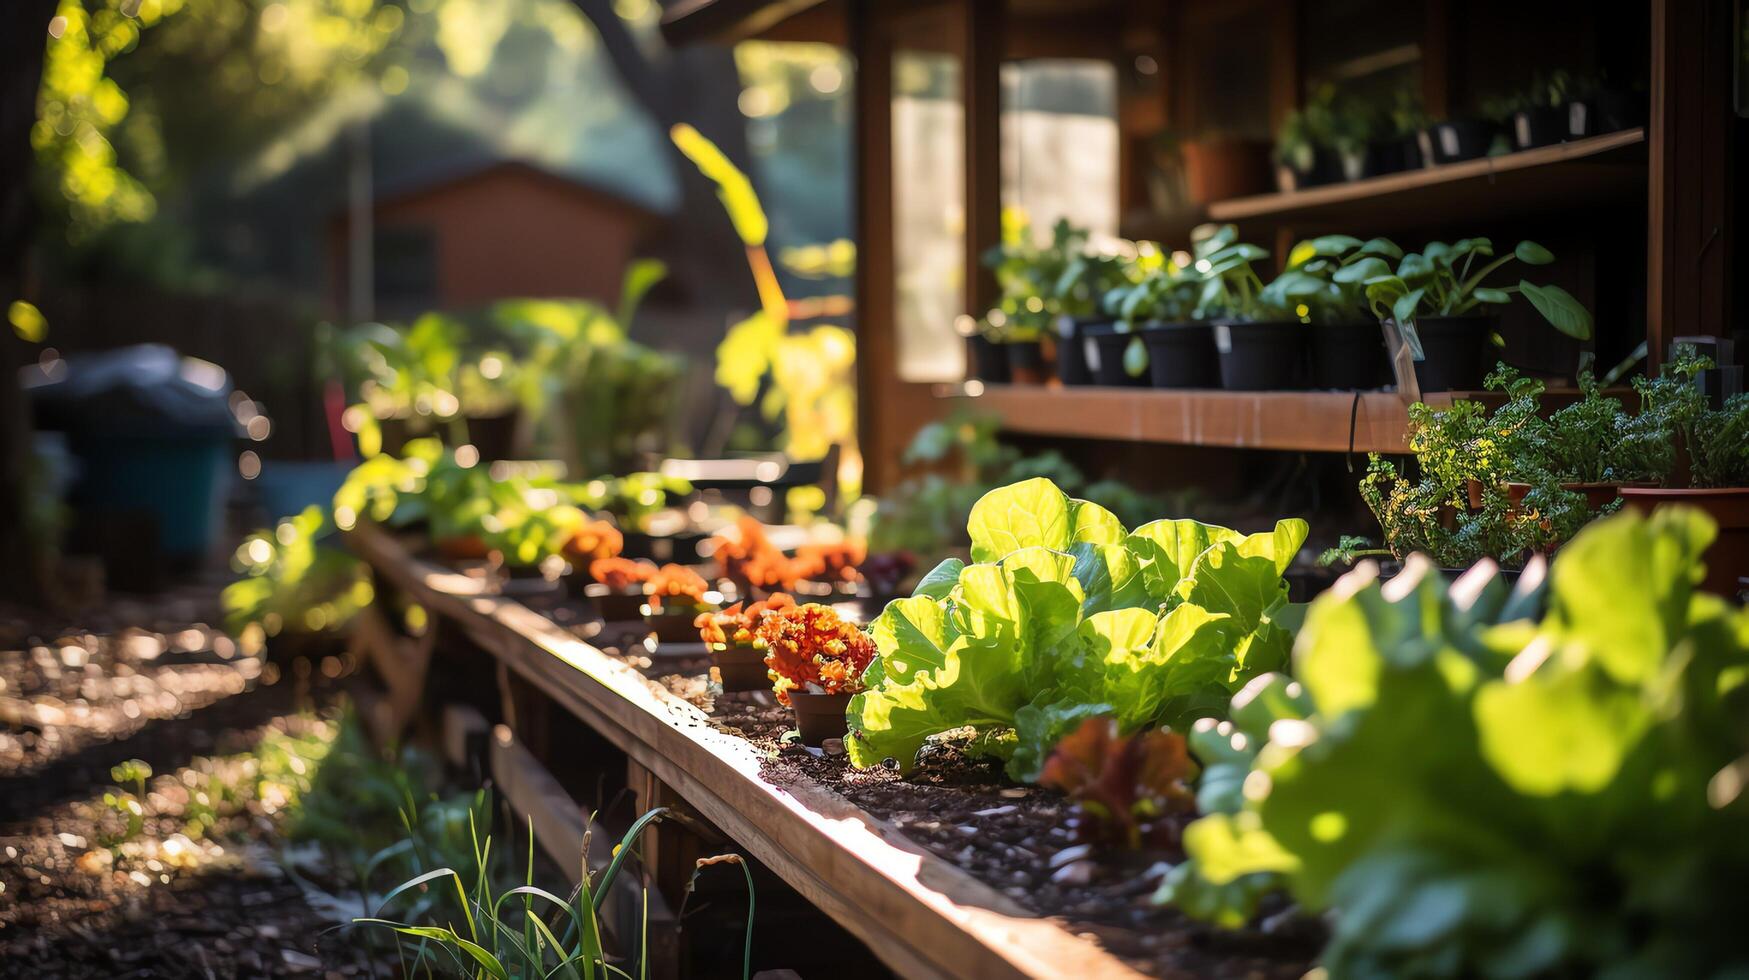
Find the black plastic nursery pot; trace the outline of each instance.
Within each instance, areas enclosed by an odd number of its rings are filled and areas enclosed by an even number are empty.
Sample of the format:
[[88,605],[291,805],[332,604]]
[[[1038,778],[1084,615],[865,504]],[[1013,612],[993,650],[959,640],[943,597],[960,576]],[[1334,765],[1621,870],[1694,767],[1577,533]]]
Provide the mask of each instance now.
[[694,564],[702,561],[698,548],[709,538],[708,534],[697,531],[686,531],[670,535],[652,535],[647,533],[627,531],[623,535],[622,558],[645,559],[662,563],[675,562],[683,564]]
[[712,658],[725,692],[770,690],[771,684],[763,652],[749,645],[736,645],[713,651]]
[[848,730],[846,711],[852,695],[848,693],[831,694],[802,692],[791,689],[789,696],[801,743],[810,746],[821,746],[826,739],[846,737]]
[[1203,322],[1179,324],[1149,324],[1142,328],[1141,335],[1149,353],[1149,376],[1153,387],[1171,389],[1218,388],[1222,382],[1212,326]]
[[1311,387],[1319,389],[1364,390],[1380,388],[1392,383],[1393,379],[1382,332],[1377,322],[1350,324],[1314,324],[1308,328],[1310,335]]
[[1421,168],[1423,164],[1419,142],[1412,137],[1375,141],[1368,146],[1367,176],[1377,176]]
[[1587,133],[1599,134],[1647,126],[1649,114],[1649,99],[1645,92],[1606,89],[1583,101],[1588,108]]
[[1119,332],[1114,324],[1096,324],[1084,329],[1084,353],[1093,376],[1093,383],[1102,386],[1131,387],[1145,387],[1150,383],[1147,371],[1133,377],[1125,369],[1124,356],[1129,345],[1137,339],[1137,334]]
[[1304,389],[1306,375],[1305,368],[1308,334],[1307,326],[1297,321],[1271,321],[1267,322],[1214,324],[1213,331],[1219,362],[1222,387],[1228,390],[1258,391]]
[[1435,163],[1451,163],[1485,157],[1493,140],[1494,130],[1490,124],[1477,120],[1461,119],[1438,123],[1420,133],[1423,156]]
[[1010,379],[1008,358],[1003,346],[981,335],[974,335],[968,338],[968,346],[971,356],[971,377],[986,383],[1008,383]]
[[595,583],[585,586],[585,594],[595,605],[603,620],[610,622],[620,622],[633,621],[643,617],[642,608],[646,600],[641,590],[620,592],[610,590],[607,586]]
[[1498,329],[1499,317],[1490,316],[1424,317],[1416,319],[1415,326],[1425,357],[1414,364],[1419,387],[1423,393],[1443,391],[1479,391],[1494,360],[1490,337]]
[[695,623],[699,611],[690,608],[683,611],[667,612],[653,612],[644,617],[645,623],[660,643],[673,643],[701,642],[700,632]]
[[1568,106],[1536,106],[1516,112],[1512,118],[1512,135],[1515,148],[1521,150],[1551,145],[1562,142],[1571,137]]
[[1037,340],[1012,342],[1003,345],[1006,355],[1009,383],[1042,385],[1046,379],[1041,342]]
[[1090,323],[1109,321],[1096,321],[1089,318],[1063,317],[1058,322],[1058,340],[1056,344],[1056,367],[1059,380],[1066,386],[1080,386],[1092,384],[1093,378],[1086,357],[1082,339],[1084,331]]

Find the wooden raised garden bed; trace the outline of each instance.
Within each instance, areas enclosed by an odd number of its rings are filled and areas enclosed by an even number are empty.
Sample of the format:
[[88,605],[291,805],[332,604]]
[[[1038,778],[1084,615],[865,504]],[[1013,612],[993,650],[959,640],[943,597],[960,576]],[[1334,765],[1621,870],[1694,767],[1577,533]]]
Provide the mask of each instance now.
[[[838,757],[778,745],[788,717],[762,694],[700,697],[702,658],[647,656],[647,648],[634,644],[626,657],[578,638],[600,627],[592,622],[574,632],[521,602],[488,593],[477,580],[419,560],[379,527],[361,526],[348,533],[348,544],[375,569],[380,583],[425,607],[436,624],[457,628],[526,690],[536,691],[624,752],[633,771],[661,783],[660,792],[639,792],[640,806],[657,797],[689,808],[860,940],[895,974],[907,977],[1117,977],[1183,973],[1298,977],[1315,947],[1300,939],[1217,933],[1147,903],[1146,868],[1109,876],[1103,887],[1066,881],[1051,860],[1069,841],[1039,853],[1024,828],[1046,836],[1061,799],[1046,790],[1003,784],[991,774],[943,777],[933,786],[927,771],[903,780],[888,771],[853,771]],[[1062,906],[1039,914],[1040,895],[1053,895]],[[672,874],[659,866],[649,869],[658,883]]]

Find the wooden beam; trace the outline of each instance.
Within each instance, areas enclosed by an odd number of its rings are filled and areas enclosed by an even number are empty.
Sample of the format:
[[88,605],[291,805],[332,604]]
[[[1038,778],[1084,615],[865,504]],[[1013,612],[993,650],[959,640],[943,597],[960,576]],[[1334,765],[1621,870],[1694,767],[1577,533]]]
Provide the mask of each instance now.
[[1647,296],[1648,365],[1658,366],[1672,337],[1698,334],[1725,335],[1731,327],[1730,281],[1733,235],[1728,219],[1732,209],[1733,150],[1731,96],[1731,30],[1733,19],[1728,0],[1651,0],[1651,27]]
[[958,0],[962,45],[962,96],[964,105],[965,213],[965,311],[977,315],[989,309],[999,297],[993,271],[983,266],[982,254],[1001,242],[1001,67],[1005,39],[1003,0]]
[[895,402],[899,383],[897,373],[895,237],[892,163],[892,43],[889,28],[875,0],[850,0],[851,55],[855,67],[851,186],[853,190],[858,249],[854,280],[856,319],[859,442],[864,459],[864,488],[877,493],[896,484],[898,456],[893,420],[885,416],[884,407]]

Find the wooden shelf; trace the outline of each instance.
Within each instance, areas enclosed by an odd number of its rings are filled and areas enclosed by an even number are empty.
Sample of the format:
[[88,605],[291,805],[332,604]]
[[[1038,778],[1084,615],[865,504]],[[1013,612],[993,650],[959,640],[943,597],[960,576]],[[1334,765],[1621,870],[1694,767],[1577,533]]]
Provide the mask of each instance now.
[[806,780],[771,781],[760,750],[736,734],[717,728],[702,710],[512,599],[483,593],[477,581],[415,559],[386,531],[363,523],[345,535],[348,545],[390,584],[471,639],[485,654],[606,739],[704,818],[857,937],[900,976],[1007,978],[1068,976],[1128,978],[1141,976],[1114,955],[1055,921],[1031,914],[1016,902],[825,787]]
[[[1251,196],[1210,203],[1194,217],[1205,221],[1250,226],[1294,226],[1299,234],[1338,229],[1363,236],[1395,229],[1443,225],[1465,225],[1594,204],[1643,207],[1648,185],[1645,131],[1637,128],[1536,149],[1296,191]],[[1143,215],[1132,221],[1131,233],[1173,241],[1192,221],[1191,215]]]
[[[968,384],[940,386],[938,396],[964,399],[971,408],[999,415],[1005,431],[1026,434],[1219,447],[1324,452],[1371,451],[1395,453],[1407,452],[1407,403],[1396,392],[1346,392],[1324,391],[1253,392],[999,385]],[[1428,396],[1431,404],[1448,404],[1454,396],[1446,393]]]

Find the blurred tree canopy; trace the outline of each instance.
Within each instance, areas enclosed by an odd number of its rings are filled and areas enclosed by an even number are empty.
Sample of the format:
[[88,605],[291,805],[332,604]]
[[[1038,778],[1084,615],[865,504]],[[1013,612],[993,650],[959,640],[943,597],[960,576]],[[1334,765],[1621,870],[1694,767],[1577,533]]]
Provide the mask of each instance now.
[[[52,19],[32,141],[51,223],[63,224],[69,241],[77,243],[115,222],[140,222],[152,217],[156,207],[155,189],[185,181],[202,168],[244,152],[330,96],[380,68],[378,57],[402,29],[407,14],[400,6],[378,0],[61,0]],[[134,85],[149,76],[151,87]]]

